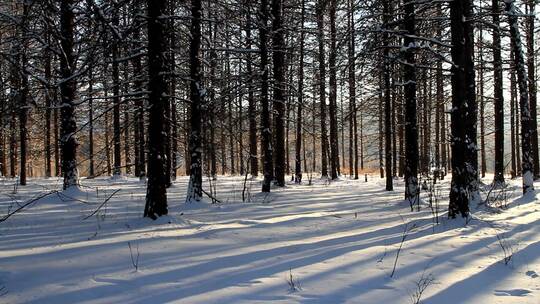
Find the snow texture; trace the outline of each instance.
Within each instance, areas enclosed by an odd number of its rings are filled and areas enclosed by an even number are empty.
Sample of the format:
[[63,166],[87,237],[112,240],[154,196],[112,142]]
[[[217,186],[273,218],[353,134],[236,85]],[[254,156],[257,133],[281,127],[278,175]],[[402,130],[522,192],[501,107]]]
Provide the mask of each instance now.
[[[507,209],[488,208],[473,210],[473,217],[467,221],[445,219],[450,176],[443,181],[439,225],[434,224],[426,193],[421,194],[422,208],[421,212],[411,212],[408,203],[402,200],[403,180],[395,180],[396,191],[384,192],[384,180],[369,175],[369,181],[341,179],[331,183],[325,180],[315,180],[312,186],[290,184],[269,194],[258,193],[261,180],[248,180],[252,201],[241,203],[243,177],[220,177],[214,181],[221,204],[198,203],[197,209],[184,204],[188,177],[180,178],[168,191],[170,215],[154,221],[142,217],[146,185],[135,178],[81,180],[81,189],[73,188],[60,195],[54,194],[35,203],[0,224],[0,286],[8,292],[0,298],[1,303],[322,303],[410,303],[418,282],[427,277],[435,279],[424,291],[421,302],[426,304],[485,303],[540,303],[540,214],[534,193],[520,198],[519,180],[510,181],[511,196]],[[61,190],[62,181],[57,179],[30,179],[29,186],[21,187],[13,194],[13,180],[0,180],[0,218],[17,205],[48,190]],[[93,216],[84,221],[117,189],[122,189]],[[400,251],[394,276],[390,276],[404,232],[406,236]],[[506,265],[501,242],[514,254]],[[287,282],[292,276],[297,288],[292,290]]]

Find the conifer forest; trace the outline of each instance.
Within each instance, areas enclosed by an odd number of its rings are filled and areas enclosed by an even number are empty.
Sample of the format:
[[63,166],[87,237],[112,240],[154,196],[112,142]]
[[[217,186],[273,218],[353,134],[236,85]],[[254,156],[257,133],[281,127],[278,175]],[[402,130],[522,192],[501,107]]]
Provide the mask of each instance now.
[[446,304],[540,304],[540,195],[540,172],[538,95],[540,51],[540,15],[534,0],[1,0],[0,5],[0,303],[175,303]]

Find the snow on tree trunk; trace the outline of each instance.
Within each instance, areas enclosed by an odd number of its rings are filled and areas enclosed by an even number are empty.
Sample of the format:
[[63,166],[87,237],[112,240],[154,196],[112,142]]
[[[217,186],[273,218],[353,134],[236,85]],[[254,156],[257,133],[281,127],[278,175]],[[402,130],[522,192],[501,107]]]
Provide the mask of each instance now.
[[449,217],[454,218],[459,214],[463,217],[469,217],[469,202],[477,198],[478,167],[476,134],[477,122],[477,105],[475,93],[475,78],[473,58],[473,31],[472,0],[457,0],[450,2],[451,34],[452,47],[451,52],[453,64],[452,69],[452,101],[451,120],[452,176],[449,207]]
[[337,75],[336,59],[337,55],[336,36],[336,14],[337,0],[331,0],[329,5],[330,37],[329,69],[329,107],[330,129],[330,154],[331,176],[332,180],[337,179],[340,170],[339,165],[339,148],[338,139],[337,112]]
[[493,57],[494,79],[494,100],[495,122],[495,165],[494,184],[500,184],[504,183],[504,106],[503,83],[503,74],[501,52],[501,42],[499,22],[499,17],[500,11],[499,4],[499,0],[493,0],[492,3],[493,35]]
[[282,25],[282,0],[272,0],[272,21],[273,75],[274,79],[273,88],[273,109],[275,113],[275,119],[274,123],[275,133],[275,174],[276,184],[282,188],[285,184],[285,128],[284,124],[285,120],[285,96],[284,92],[285,88],[285,52],[284,29]]
[[148,165],[147,172],[148,176],[146,202],[144,216],[154,219],[168,213],[167,205],[166,184],[166,176],[164,162],[164,144],[165,139],[163,127],[164,113],[164,106],[168,102],[167,93],[167,88],[163,73],[165,71],[163,55],[166,50],[165,27],[164,21],[159,18],[165,14],[166,0],[148,0],[148,49],[149,81],[148,85],[149,93],[149,112],[148,135]]
[[75,117],[75,107],[74,103],[76,90],[76,83],[73,77],[75,72],[74,43],[74,0],[62,0],[60,4],[60,29],[61,35],[60,43],[62,56],[60,56],[60,72],[62,80],[60,84],[61,102],[60,106],[61,125],[60,130],[61,156],[62,170],[64,177],[63,188],[64,190],[74,186],[78,186],[78,176],[76,154],[78,145],[75,134],[77,128]]
[[263,175],[262,192],[270,192],[270,188],[273,175],[273,164],[272,137],[270,115],[268,91],[268,51],[267,47],[268,33],[268,0],[261,0],[260,7],[260,18],[259,22],[260,26],[259,31],[260,55],[261,91],[260,95],[262,112],[261,110],[261,146],[263,154]]
[[301,0],[301,18],[300,41],[299,56],[298,87],[298,97],[297,114],[296,135],[295,158],[295,178],[294,176],[295,183],[301,183],[302,179],[301,153],[302,145],[302,137],[303,119],[302,115],[304,99],[303,100],[304,80],[304,45],[305,34],[304,30],[305,16],[305,0]]
[[190,134],[189,152],[191,156],[190,169],[190,177],[187,194],[186,202],[196,202],[202,199],[202,137],[201,111],[206,93],[202,85],[200,52],[201,42],[201,17],[202,5],[201,0],[191,0],[191,25],[190,32],[191,36],[189,57],[190,61],[190,95],[191,103]]
[[404,170],[405,186],[405,199],[409,202],[412,211],[414,205],[419,205],[418,168],[418,137],[417,114],[416,85],[416,74],[414,48],[415,48],[415,25],[414,0],[408,0],[404,2],[405,16],[404,23],[407,34],[404,38],[403,59],[406,63],[403,67],[404,83],[405,111],[405,166]]
[[316,4],[317,26],[318,57],[319,71],[318,75],[319,89],[320,118],[321,128],[321,175],[324,179],[328,177],[328,159],[327,155],[328,149],[327,126],[326,117],[326,84],[325,52],[324,29],[324,13],[327,1],[325,0],[318,0]]
[[384,91],[384,140],[385,146],[384,151],[385,155],[384,168],[386,179],[386,190],[389,191],[393,190],[392,163],[392,147],[391,138],[392,134],[391,113],[391,101],[390,66],[390,58],[389,47],[391,39],[389,38],[391,11],[389,0],[384,0],[383,5],[383,36],[382,40],[385,45],[383,47],[383,57],[382,72],[383,82],[380,83],[383,87],[381,91]]
[[533,132],[531,122],[531,116],[527,83],[527,76],[525,66],[523,48],[519,29],[518,18],[518,13],[513,0],[505,0],[505,4],[510,30],[510,36],[512,41],[513,55],[513,59],[516,71],[519,90],[519,98],[521,122],[522,163],[522,170],[523,194],[534,191],[533,180],[534,182],[533,167],[533,163],[531,139]]
[[527,58],[529,95],[531,122],[530,126],[531,130],[531,139],[532,153],[534,172],[534,178],[540,178],[540,158],[538,146],[539,142],[538,137],[537,114],[537,91],[535,71],[536,68],[535,63],[535,43],[534,39],[535,31],[535,20],[536,16],[535,11],[536,0],[527,0],[528,15],[526,24],[527,26]]

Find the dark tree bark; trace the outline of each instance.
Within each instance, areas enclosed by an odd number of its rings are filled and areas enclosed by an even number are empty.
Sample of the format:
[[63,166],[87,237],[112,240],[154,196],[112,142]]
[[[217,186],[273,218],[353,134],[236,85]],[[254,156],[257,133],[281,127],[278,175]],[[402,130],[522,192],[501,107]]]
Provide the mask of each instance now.
[[504,171],[505,167],[504,162],[504,106],[503,83],[503,72],[501,50],[501,40],[499,15],[500,13],[499,0],[492,0],[493,42],[493,57],[494,79],[494,96],[495,132],[495,151],[494,184],[504,184]]
[[[88,177],[92,179],[95,175],[94,149],[94,117],[93,94],[93,69],[91,66],[88,71],[88,75],[89,79],[88,84],[88,127],[89,128],[88,133],[89,143],[88,141],[89,149],[89,170]],[[47,163],[50,170],[50,160]]]
[[390,42],[389,35],[389,26],[391,15],[390,4],[388,0],[384,0],[383,5],[383,26],[384,30],[382,36],[383,43],[385,44],[383,50],[383,70],[382,70],[384,90],[384,137],[385,147],[384,151],[385,155],[385,159],[384,164],[386,180],[386,190],[389,191],[393,190],[392,163],[392,136],[391,113],[391,98],[390,93],[391,89],[390,84],[390,61],[389,46]]
[[[253,81],[254,76],[252,64],[252,56],[250,52],[247,55],[247,68],[246,66],[248,77],[247,81],[248,97],[248,105],[249,127],[249,140],[250,162],[250,172],[253,177],[257,177],[259,169],[258,163],[257,138],[256,101],[255,101]],[[246,20],[247,18],[246,29],[246,37],[247,49],[251,49],[253,41],[252,40],[252,27],[251,4],[250,6],[251,1],[246,0],[247,13]]]
[[[405,121],[404,112],[404,98],[403,94],[404,94],[402,86],[397,87],[398,93],[398,101],[396,106],[397,108],[396,113],[397,111],[397,128],[399,149],[398,154],[398,177],[404,177],[405,159],[405,132],[404,119]],[[400,84],[403,82],[403,78],[400,75],[399,80]]]
[[474,199],[477,191],[478,167],[476,141],[477,108],[475,92],[475,77],[473,57],[473,21],[471,0],[458,0],[450,2],[451,34],[452,47],[451,52],[453,64],[452,69],[452,110],[451,114],[452,166],[452,176],[449,207],[449,217],[454,218],[459,214],[463,217],[469,217],[469,201]]
[[262,112],[261,113],[261,146],[263,154],[263,171],[264,179],[262,185],[262,192],[270,192],[270,188],[273,177],[273,153],[271,144],[272,138],[268,91],[268,52],[267,46],[268,34],[268,28],[267,30],[269,16],[268,9],[268,0],[261,0],[260,9],[260,25],[259,32],[260,54],[261,91],[260,95]]
[[305,20],[305,0],[301,1],[300,41],[299,56],[298,85],[298,99],[296,121],[297,121],[296,128],[296,136],[295,159],[295,183],[300,184],[302,180],[302,167],[301,163],[302,159],[301,154],[303,139],[302,135],[303,121],[303,116],[304,91],[304,50],[305,42],[304,44],[305,36],[304,28]]
[[[169,32],[170,30],[169,41],[170,53],[169,58],[170,78],[169,89],[170,103],[169,101],[168,130],[168,134],[169,140],[167,141],[169,145],[169,150],[167,155],[168,159],[167,165],[169,169],[168,170],[169,175],[168,176],[169,186],[172,186],[172,181],[176,180],[176,172],[177,168],[176,159],[177,151],[178,147],[177,142],[176,101],[177,83],[175,75],[176,73],[176,57],[175,55],[177,38],[175,32],[176,27],[175,24],[175,18],[169,18]],[[169,0],[169,16],[175,16],[175,12],[176,0]]]
[[534,172],[534,177],[535,179],[540,177],[540,167],[538,131],[537,120],[537,93],[535,71],[535,43],[534,38],[535,30],[534,26],[536,17],[535,12],[535,0],[528,0],[527,3],[528,13],[526,25],[527,25],[527,59],[528,85],[530,109],[531,121],[530,119],[532,133],[531,136],[532,153]]
[[527,80],[522,43],[518,23],[518,13],[513,0],[507,0],[505,4],[510,30],[510,35],[512,42],[514,64],[517,76],[517,83],[519,87],[519,100],[521,123],[522,166],[523,194],[534,191],[534,187],[533,183],[534,177],[534,163],[532,141],[532,137],[534,132],[532,123],[531,122],[532,118],[530,109],[529,96],[527,85]]
[[348,75],[349,97],[349,142],[349,156],[350,176],[354,175],[354,179],[358,179],[358,141],[357,118],[356,93],[356,77],[355,72],[356,68],[355,61],[355,31],[354,14],[355,12],[353,0],[348,0],[348,23],[349,35],[350,35],[348,43]]
[[201,60],[200,56],[201,42],[201,23],[202,5],[201,0],[191,0],[191,14],[192,18],[190,32],[191,35],[189,59],[190,65],[190,93],[191,107],[190,130],[190,152],[191,158],[190,169],[190,178],[186,202],[194,202],[202,200],[202,137],[201,110],[204,102],[205,92],[203,85],[201,71]]
[[[395,177],[397,176],[397,164],[398,152],[397,148],[396,115],[396,109],[398,104],[397,99],[398,101],[398,90],[396,87],[396,73],[394,72],[391,78],[391,89],[392,87],[391,94],[392,98],[391,99],[391,123],[392,135],[391,133],[392,141],[392,176]],[[392,65],[392,71],[396,71],[394,65]]]
[[383,80],[382,74],[378,75],[380,86],[379,84],[378,97],[378,145],[379,151],[378,149],[379,171],[380,177],[381,179],[385,177],[384,156],[384,123],[383,125],[384,117],[383,107],[384,103],[383,90],[382,86]]
[[339,147],[338,138],[337,113],[337,77],[336,58],[337,54],[336,45],[336,8],[337,4],[336,0],[330,0],[329,10],[330,24],[330,42],[329,65],[329,86],[330,90],[329,95],[329,106],[330,128],[330,149],[331,171],[331,176],[332,180],[337,179],[339,170]]
[[[435,129],[435,164],[437,172],[436,178],[442,179],[445,173],[443,169],[446,167],[442,160],[442,149],[445,144],[445,140],[442,133],[444,128],[441,128],[441,124],[444,118],[444,94],[443,71],[443,67],[442,60],[438,60],[436,66],[436,86]],[[437,37],[442,37],[442,28],[443,26],[439,23],[436,28],[436,33]],[[437,3],[436,10],[437,17],[442,15],[442,8],[440,3]],[[441,46],[438,46],[436,50],[441,51]]]
[[[52,79],[51,52],[47,49],[44,53],[44,69],[45,79],[46,83],[44,88],[45,108],[45,176],[50,178],[52,174],[51,159],[52,161],[51,132],[52,101],[51,98],[51,88],[49,84],[51,83]],[[50,43],[50,33],[48,32],[45,39],[48,44]],[[90,153],[90,165],[93,165],[93,153]],[[48,23],[47,23],[46,27],[49,32],[50,28]],[[93,107],[92,106],[90,98],[89,104],[89,108]],[[93,121],[90,118],[90,127]],[[92,140],[90,139],[90,144],[92,147]],[[90,110],[91,116],[92,114],[92,110]],[[91,80],[89,84],[91,87]]]
[[[4,81],[3,66],[2,62],[0,60],[0,176],[4,177],[7,175],[6,154],[6,118],[8,115],[7,107],[8,103],[5,93]],[[2,42],[2,37],[0,32],[0,42]]]
[[414,52],[415,44],[414,36],[416,35],[415,24],[414,0],[406,0],[404,3],[405,16],[404,23],[405,30],[407,34],[404,38],[403,58],[406,63],[403,67],[405,110],[405,166],[404,170],[405,186],[405,198],[409,203],[412,209],[414,205],[419,206],[418,167],[418,139],[417,116],[416,85],[416,79],[415,56]]
[[60,143],[60,138],[59,109],[60,102],[58,96],[58,90],[55,88],[51,90],[55,91],[53,95],[54,97],[53,125],[54,137],[54,154],[55,172],[55,176],[61,176]]
[[[514,64],[512,61],[510,72],[510,85],[511,101],[512,99],[514,104],[515,130],[515,139],[516,143],[515,147],[517,171],[516,172],[517,176],[521,176],[521,171],[522,173],[520,161],[521,157],[520,146],[520,119],[518,119],[520,109],[517,90],[516,79],[516,69]],[[511,48],[510,56],[513,60],[514,57],[512,47]]]
[[282,188],[285,184],[285,109],[285,78],[285,52],[284,29],[282,25],[282,0],[272,0],[272,21],[273,75],[274,79],[273,102],[273,109],[276,114],[274,123],[275,133],[275,174],[276,184]]
[[[132,162],[130,153],[132,149],[131,145],[130,118],[131,104],[130,99],[125,98],[123,107],[124,121],[123,119],[124,142],[123,150],[124,150],[125,167],[125,171],[126,175],[132,175]],[[123,75],[124,79],[128,79],[128,65],[126,60],[123,64]],[[123,91],[125,95],[129,93],[128,83],[124,80]]]
[[327,156],[328,146],[326,112],[326,76],[325,57],[324,34],[324,14],[326,7],[327,0],[318,0],[316,5],[317,25],[318,56],[319,71],[318,75],[319,85],[320,121],[321,125],[321,175],[324,179],[328,177],[328,160]]
[[18,94],[19,106],[19,133],[20,149],[19,184],[23,186],[27,184],[27,161],[28,153],[27,149],[28,139],[28,133],[27,128],[29,107],[28,98],[29,86],[28,79],[28,75],[26,71],[27,61],[27,44],[26,40],[23,36],[27,35],[26,30],[28,19],[28,11],[29,7],[27,2],[23,2],[23,7],[22,26],[21,39],[22,41],[19,52],[21,53],[20,60],[20,64],[23,68],[23,70],[17,72],[22,74],[20,76],[20,86]]
[[[511,115],[510,119],[511,131],[511,178],[515,178],[518,173],[519,152],[516,153],[519,145],[518,136],[517,132],[518,128],[517,124],[518,122],[516,106],[515,70],[512,64],[510,70],[510,111]],[[511,52],[511,57],[513,57],[513,52]]]
[[74,45],[74,0],[62,0],[60,4],[60,29],[61,35],[60,39],[62,56],[60,56],[60,73],[63,80],[60,84],[61,100],[60,108],[61,120],[60,140],[61,144],[62,171],[64,176],[63,190],[74,186],[78,186],[78,176],[76,155],[78,143],[75,136],[76,132],[75,107],[76,83],[73,77],[75,70]]
[[[110,176],[112,173],[112,168],[113,170],[111,159],[111,143],[110,139],[111,137],[110,132],[111,134],[110,125],[110,111],[106,111],[104,117],[104,122],[105,126],[104,127],[105,150],[107,175]],[[105,99],[107,99],[109,95],[109,85],[107,81],[107,78],[103,76],[104,77],[103,82],[103,94]],[[103,75],[107,75],[108,64],[104,65]]]
[[485,136],[485,122],[484,115],[485,111],[484,90],[484,68],[485,70],[483,55],[483,29],[482,25],[479,25],[480,30],[478,47],[479,59],[479,78],[478,91],[480,119],[480,143],[481,177],[483,178],[485,177],[487,164],[486,159]]
[[[135,102],[135,138],[136,153],[135,162],[135,175],[141,179],[146,176],[146,157],[145,124],[145,95],[142,93],[138,93]],[[134,47],[139,53],[142,46],[140,44],[142,20],[141,21],[142,11],[142,0],[135,0],[136,9],[134,19],[134,27],[133,40],[135,44]],[[139,54],[134,57],[132,62],[134,73],[136,77],[133,84],[135,92],[142,92],[144,89],[144,76],[142,66],[142,55]]]
[[16,103],[12,102],[12,106],[10,122],[10,145],[9,149],[10,167],[10,176],[11,178],[15,178],[17,173],[16,174],[17,153],[17,146],[16,129],[17,131],[16,124],[17,122],[16,117],[16,113],[13,107]]
[[[113,34],[112,51],[111,49],[112,61],[112,77],[113,85],[112,90],[114,107],[113,108],[113,160],[114,164],[113,175],[117,177],[121,175],[121,138],[120,115],[120,88],[119,65],[119,48],[120,40],[118,36]],[[114,9],[112,20],[112,25],[115,29],[118,28],[119,22],[119,18],[117,9]]]
[[149,95],[149,107],[148,111],[149,115],[148,134],[148,176],[146,202],[144,216],[154,219],[168,213],[167,205],[166,184],[166,174],[164,160],[165,156],[163,143],[166,139],[163,134],[164,130],[163,125],[163,120],[165,119],[164,110],[165,105],[168,101],[167,94],[167,87],[164,74],[165,69],[164,62],[164,53],[166,50],[166,38],[165,34],[166,26],[165,21],[159,18],[166,14],[166,4],[167,0],[147,0],[148,14],[148,49],[149,81],[148,85]]

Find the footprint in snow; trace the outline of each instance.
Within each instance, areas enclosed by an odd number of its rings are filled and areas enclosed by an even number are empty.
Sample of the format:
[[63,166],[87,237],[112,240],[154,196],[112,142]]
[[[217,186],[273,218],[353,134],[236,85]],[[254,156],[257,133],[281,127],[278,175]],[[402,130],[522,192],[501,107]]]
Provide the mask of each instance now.
[[540,276],[534,271],[530,270],[526,272],[526,275],[532,278],[536,278]]
[[511,296],[522,297],[527,295],[532,292],[530,290],[522,289],[511,289],[509,290],[495,290],[495,293],[493,293],[497,296]]

